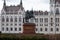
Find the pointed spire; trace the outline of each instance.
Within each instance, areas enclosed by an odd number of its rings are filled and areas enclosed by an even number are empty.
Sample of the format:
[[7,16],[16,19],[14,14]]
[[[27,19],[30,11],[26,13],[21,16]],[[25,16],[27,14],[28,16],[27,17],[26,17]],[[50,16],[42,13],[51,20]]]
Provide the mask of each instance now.
[[6,9],[6,0],[4,0],[4,2],[3,7],[5,11]]
[[4,6],[6,6],[6,0],[4,0]]
[[22,11],[24,9],[23,6],[22,0],[20,2],[20,7]]
[[22,0],[20,1],[20,5],[22,6]]

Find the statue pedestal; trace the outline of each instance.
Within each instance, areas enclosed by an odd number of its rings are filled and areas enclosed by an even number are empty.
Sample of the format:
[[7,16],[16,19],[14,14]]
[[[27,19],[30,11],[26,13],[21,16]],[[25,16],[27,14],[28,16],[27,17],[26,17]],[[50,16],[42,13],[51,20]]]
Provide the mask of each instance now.
[[35,24],[33,23],[24,23],[23,26],[23,34],[35,34]]

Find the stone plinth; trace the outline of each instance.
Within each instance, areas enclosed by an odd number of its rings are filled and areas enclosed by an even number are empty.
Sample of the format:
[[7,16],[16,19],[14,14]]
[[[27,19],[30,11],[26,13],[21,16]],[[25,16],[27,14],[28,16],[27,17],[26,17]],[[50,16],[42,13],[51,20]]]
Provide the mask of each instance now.
[[35,34],[35,24],[33,23],[24,23],[23,26],[23,33],[26,34]]

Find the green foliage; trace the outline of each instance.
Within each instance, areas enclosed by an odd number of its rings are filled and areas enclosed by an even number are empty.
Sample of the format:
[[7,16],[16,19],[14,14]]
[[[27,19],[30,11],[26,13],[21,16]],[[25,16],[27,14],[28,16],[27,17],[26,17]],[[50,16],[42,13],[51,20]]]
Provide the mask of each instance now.
[[41,37],[34,35],[36,36],[23,36],[19,37],[15,35],[12,35],[6,34],[1,36],[0,34],[0,40],[47,40],[47,38]]
[[42,38],[32,37],[33,38],[28,37],[20,38],[8,37],[3,37],[5,38],[0,38],[2,40],[48,40],[46,38]]

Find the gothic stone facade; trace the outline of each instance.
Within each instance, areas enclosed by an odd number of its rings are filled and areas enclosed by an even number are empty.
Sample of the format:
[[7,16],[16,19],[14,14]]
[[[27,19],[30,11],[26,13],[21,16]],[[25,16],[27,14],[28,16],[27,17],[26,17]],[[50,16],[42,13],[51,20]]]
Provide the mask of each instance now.
[[[60,0],[50,0],[50,12],[44,11],[46,12],[40,11],[33,11],[35,18],[36,19],[31,18],[30,20],[29,18],[29,22],[34,23],[36,24],[35,31],[37,33],[50,34],[60,34]],[[16,6],[6,6],[5,0],[4,3],[3,8],[1,12],[1,16],[0,21],[1,19],[0,23],[1,21],[0,31],[3,33],[23,33],[23,19],[25,16],[25,11],[22,5],[22,0],[21,0],[20,4]]]

